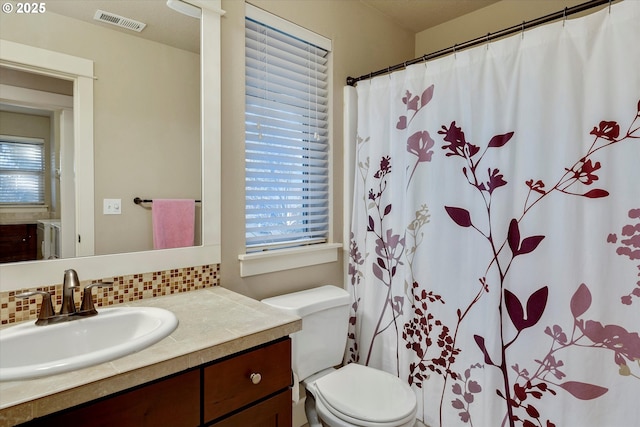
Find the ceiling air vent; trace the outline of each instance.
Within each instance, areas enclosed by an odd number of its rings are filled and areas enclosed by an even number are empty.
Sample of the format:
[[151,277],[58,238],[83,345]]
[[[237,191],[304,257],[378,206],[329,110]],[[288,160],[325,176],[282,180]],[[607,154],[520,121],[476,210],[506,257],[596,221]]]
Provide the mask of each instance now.
[[138,32],[140,32],[145,28],[146,24],[135,20],[117,15],[110,12],[103,11],[101,10],[97,10],[94,16],[94,19],[101,22],[110,24]]

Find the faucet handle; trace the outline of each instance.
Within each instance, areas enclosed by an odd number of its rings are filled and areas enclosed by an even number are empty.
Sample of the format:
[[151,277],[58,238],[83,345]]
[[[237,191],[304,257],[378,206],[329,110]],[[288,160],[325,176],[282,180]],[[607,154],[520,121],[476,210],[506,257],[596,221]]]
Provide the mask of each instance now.
[[98,314],[97,310],[95,308],[92,297],[92,289],[95,287],[109,286],[113,285],[113,282],[97,282],[88,285],[84,287],[80,311],[78,313],[79,315],[86,316],[90,316]]
[[51,318],[55,316],[50,293],[45,291],[29,291],[21,294],[17,294],[16,297],[26,299],[38,295],[42,295],[42,302],[40,310],[38,314],[38,318],[35,323],[35,324],[39,326],[48,324]]

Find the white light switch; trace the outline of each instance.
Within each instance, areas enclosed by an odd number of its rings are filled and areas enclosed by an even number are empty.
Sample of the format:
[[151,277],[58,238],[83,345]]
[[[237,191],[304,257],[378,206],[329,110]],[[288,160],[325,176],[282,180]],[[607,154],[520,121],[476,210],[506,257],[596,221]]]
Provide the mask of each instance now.
[[120,214],[121,214],[121,199],[103,199],[103,214],[107,215]]

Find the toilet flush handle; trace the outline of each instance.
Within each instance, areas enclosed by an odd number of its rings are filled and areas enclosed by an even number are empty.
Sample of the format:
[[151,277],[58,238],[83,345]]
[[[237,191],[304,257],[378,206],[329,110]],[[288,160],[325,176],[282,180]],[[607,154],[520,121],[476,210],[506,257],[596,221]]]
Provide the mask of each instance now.
[[255,385],[259,384],[261,381],[262,377],[260,373],[252,373],[250,376],[250,378],[251,382]]

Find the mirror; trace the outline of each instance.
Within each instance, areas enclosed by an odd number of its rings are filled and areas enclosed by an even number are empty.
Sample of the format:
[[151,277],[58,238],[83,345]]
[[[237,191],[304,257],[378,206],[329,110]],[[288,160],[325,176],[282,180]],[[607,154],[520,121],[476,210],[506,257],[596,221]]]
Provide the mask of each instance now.
[[[151,218],[151,203],[135,205],[132,199],[174,198],[201,199],[200,90],[199,20],[179,14],[165,6],[164,2],[132,1],[57,1],[47,3],[45,12],[34,14],[2,13],[0,25],[0,38],[23,44],[92,60],[94,64],[94,113],[93,122],[94,152],[93,165],[94,177],[76,174],[75,183],[94,181],[93,229],[75,230],[75,221],[65,221],[63,216],[76,210],[72,197],[63,198],[63,203],[56,203],[58,181],[55,176],[65,158],[60,152],[48,154],[55,161],[46,163],[46,180],[46,209],[12,209],[0,206],[0,221],[37,220],[49,233],[41,233],[36,245],[40,258],[50,258],[135,252],[153,249]],[[13,77],[22,71],[5,68],[0,83],[32,90],[40,86]],[[140,33],[111,24],[115,17],[129,18],[125,26],[131,27],[133,22],[147,23]],[[196,204],[194,244],[201,245],[200,204]],[[106,214],[106,205],[115,201],[120,207],[121,214]],[[74,251],[75,238],[93,243],[93,249],[83,244],[83,251]],[[73,168],[62,168],[62,178],[72,175]],[[84,141],[74,141],[66,154],[72,155],[74,143],[81,145]],[[60,146],[59,142],[51,141],[50,146]],[[24,107],[38,108],[20,101]],[[74,195],[73,185],[68,194]],[[47,76],[31,74],[42,79]],[[43,234],[52,236],[44,240]],[[103,21],[94,20],[99,15]],[[47,245],[52,240],[59,243]]]
[[[75,210],[75,186],[73,173],[60,173],[64,170],[73,171],[73,83],[69,81],[0,66],[0,143],[2,147],[2,163],[0,177],[0,220],[7,244],[0,248],[0,262],[70,257],[75,255],[74,237],[76,233]],[[22,206],[6,202],[16,198],[28,202]],[[37,157],[38,172],[33,172],[32,155]],[[16,171],[11,164],[19,164],[21,171]],[[30,169],[26,175],[22,169]],[[27,188],[32,191],[26,192],[22,188]],[[64,210],[60,209],[63,205],[68,207]]]
[[[73,113],[77,232],[83,240],[76,244],[76,258],[0,264],[0,291],[59,283],[61,271],[73,267],[86,279],[220,263],[220,19],[220,0],[189,0],[203,11],[199,27],[202,55],[153,42],[127,36],[128,45],[148,44],[134,56],[116,42],[94,45],[78,36],[80,26],[85,30],[97,26],[50,12],[50,16],[66,23],[52,34],[20,32],[32,20],[37,28],[42,17],[22,16],[22,21],[8,25],[5,12],[0,23],[0,38],[20,38],[9,43],[31,49],[52,49],[55,43],[60,55],[74,55],[72,59],[94,57],[90,71],[77,72],[45,54],[27,68],[41,74],[48,74],[74,81]],[[135,215],[150,215],[149,211],[133,203],[133,198],[197,198],[199,194],[201,202],[201,245],[174,249],[150,250],[146,248],[103,249],[100,235],[116,233],[111,226],[129,210]],[[166,10],[170,21],[182,19],[195,20],[167,9],[163,2],[127,1],[60,1],[55,4],[69,3],[74,9],[85,3],[114,6],[123,3]],[[30,62],[21,60],[23,50],[3,44],[0,55],[4,65],[19,66]],[[185,60],[179,62],[177,72],[167,54],[158,64],[151,56],[151,50],[178,50]],[[122,216],[102,214],[104,198],[122,199]],[[184,185],[193,195],[172,193],[174,189],[184,190],[180,183],[194,180],[196,185]],[[196,93],[196,106],[180,97],[190,91]],[[102,28],[100,34],[108,32],[117,39],[125,38],[119,32]],[[160,109],[160,101],[169,94],[172,105]],[[169,83],[158,84],[156,77],[169,75]],[[159,145],[166,133],[170,136],[171,145]],[[99,97],[113,101],[105,108],[98,102]],[[62,47],[65,42],[76,45],[76,52]],[[96,55],[111,55],[109,61],[97,61]],[[140,63],[148,65],[141,73],[132,65]],[[134,240],[125,234],[116,244]],[[160,127],[155,119],[164,114],[165,119]],[[107,81],[129,84],[109,87]],[[121,118],[117,124],[110,124],[109,119]],[[155,104],[143,103],[149,97]],[[121,101],[126,93],[128,104]],[[172,33],[160,28],[160,32]]]

